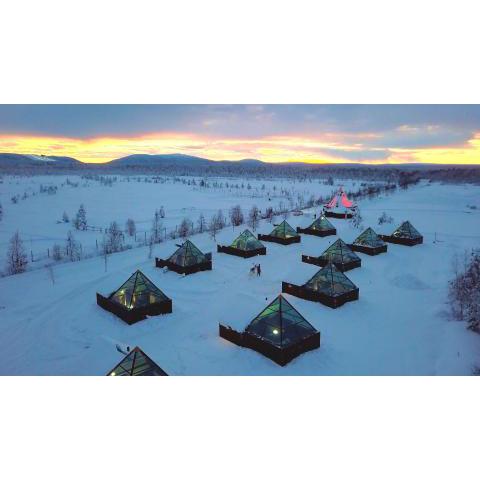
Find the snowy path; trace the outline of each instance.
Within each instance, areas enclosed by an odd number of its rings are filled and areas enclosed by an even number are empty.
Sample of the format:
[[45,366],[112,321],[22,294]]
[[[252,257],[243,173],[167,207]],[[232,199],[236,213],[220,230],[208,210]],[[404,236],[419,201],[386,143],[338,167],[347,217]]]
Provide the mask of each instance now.
[[[390,244],[388,254],[371,257],[361,254],[362,267],[346,273],[360,288],[360,300],[333,310],[321,305],[289,296],[289,300],[322,334],[321,349],[304,354],[283,368],[255,352],[240,348],[219,338],[218,322],[244,326],[281,290],[281,280],[304,283],[318,268],[300,262],[301,253],[320,254],[336,237],[319,238],[303,235],[301,244],[285,247],[267,242],[267,256],[247,260],[216,253],[215,244],[206,234],[192,239],[203,251],[213,251],[214,270],[183,278],[172,272],[165,273],[153,267],[153,259],[148,260],[146,249],[137,249],[110,256],[106,274],[102,258],[96,258],[55,267],[55,286],[44,269],[0,279],[0,317],[0,374],[65,375],[103,375],[123,356],[114,349],[116,342],[140,346],[170,374],[185,375],[366,375],[399,375],[470,374],[473,366],[480,363],[480,337],[466,330],[464,324],[448,321],[445,305],[447,282],[451,275],[451,256],[479,245],[480,217],[478,210],[468,214],[457,211],[469,204],[479,204],[480,187],[422,185],[407,191],[362,203],[364,226],[371,226],[379,233],[390,233],[393,224],[380,229],[375,222],[382,210],[393,216],[396,224],[407,218],[425,237],[425,244],[411,248]],[[174,314],[150,318],[131,327],[95,305],[95,292],[109,293],[125,281],[138,267],[173,299]],[[333,220],[340,237],[349,243],[359,234],[343,220]],[[229,243],[242,229],[226,229],[217,238],[219,243]],[[175,249],[172,241],[156,247],[155,255],[165,257]],[[262,278],[250,278],[247,271],[254,261],[262,264]],[[291,225],[308,225],[312,218],[289,217]],[[264,223],[258,230],[266,234],[272,227]],[[435,232],[439,232],[440,243],[433,243]]]

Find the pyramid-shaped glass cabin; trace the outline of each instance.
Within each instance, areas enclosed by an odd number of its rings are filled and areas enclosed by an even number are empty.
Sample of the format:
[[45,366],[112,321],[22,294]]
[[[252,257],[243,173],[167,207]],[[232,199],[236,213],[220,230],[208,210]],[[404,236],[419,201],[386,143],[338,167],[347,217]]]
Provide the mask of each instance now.
[[298,243],[301,241],[301,237],[297,233],[290,225],[285,219],[283,222],[278,225],[277,224],[270,234],[266,235],[259,234],[258,237],[259,240],[278,243],[284,245],[288,245],[294,243]]
[[227,326],[221,325],[219,330],[220,336],[238,345],[255,350],[283,366],[299,355],[307,351],[319,348],[320,344],[320,333],[287,301],[283,295],[280,295],[253,319],[243,332],[238,332]]
[[190,240],[186,240],[167,260],[156,258],[156,267],[162,268],[165,267],[178,273],[183,274],[191,274],[199,271],[212,270],[212,261],[210,253],[205,254],[198,249]]
[[168,376],[168,374],[162,369],[147,355],[138,347],[135,347],[132,351],[125,356],[123,360],[114,367],[106,376]]
[[258,255],[266,255],[266,248],[247,228],[234,240],[230,246],[217,245],[217,251],[221,253],[225,253],[245,258],[249,258]]
[[334,263],[337,268],[343,272],[356,268],[361,267],[361,260],[359,256],[351,250],[349,246],[341,239],[338,239],[318,257],[314,257],[306,255],[302,255],[302,261],[308,263],[323,267],[327,265],[330,262]]
[[137,270],[120,288],[113,292],[106,298],[97,292],[97,304],[106,310],[116,315],[127,323],[132,324],[151,316],[168,313],[172,313],[172,301],[139,270]]
[[351,245],[349,245],[352,250],[368,254],[369,255],[376,255],[387,251],[387,246],[385,242],[380,238],[372,228],[369,227],[357,237]]
[[328,219],[323,215],[314,220],[311,225],[304,229],[297,226],[297,232],[300,233],[322,237],[332,235],[336,235],[336,229]]
[[359,290],[351,280],[330,261],[327,265],[320,270],[309,280],[304,285],[300,286],[285,282],[282,282],[282,292],[290,294],[307,300],[319,302],[332,308],[336,308],[349,301],[357,300],[359,297]]
[[411,246],[423,243],[423,237],[409,221],[404,221],[390,236],[382,235],[381,238],[385,241],[391,243],[400,244],[404,245]]

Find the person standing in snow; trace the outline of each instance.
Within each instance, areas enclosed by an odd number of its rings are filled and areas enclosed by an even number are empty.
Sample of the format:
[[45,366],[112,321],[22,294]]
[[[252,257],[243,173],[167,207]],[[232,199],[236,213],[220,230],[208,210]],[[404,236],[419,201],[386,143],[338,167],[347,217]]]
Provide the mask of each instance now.
[[261,274],[261,267],[259,263],[257,266],[257,276],[260,276]]

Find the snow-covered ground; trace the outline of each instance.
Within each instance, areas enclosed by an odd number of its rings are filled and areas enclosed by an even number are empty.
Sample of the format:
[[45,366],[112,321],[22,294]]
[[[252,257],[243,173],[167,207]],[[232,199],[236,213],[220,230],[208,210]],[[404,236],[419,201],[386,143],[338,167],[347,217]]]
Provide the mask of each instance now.
[[[288,300],[321,332],[321,348],[298,357],[284,368],[255,352],[234,345],[218,337],[218,322],[244,326],[281,291],[281,281],[304,283],[317,271],[317,267],[300,262],[301,253],[319,254],[338,237],[321,238],[303,235],[301,244],[283,246],[267,242],[267,256],[247,260],[216,252],[216,243],[229,244],[244,228],[222,230],[215,242],[206,234],[191,238],[203,251],[213,251],[213,270],[184,277],[155,268],[144,247],[109,256],[107,273],[102,258],[98,257],[54,267],[55,285],[44,268],[0,279],[0,374],[27,375],[103,375],[123,357],[114,346],[119,343],[139,346],[171,375],[431,375],[438,374],[469,375],[475,365],[480,365],[480,337],[465,329],[465,324],[449,321],[445,302],[453,255],[480,245],[480,210],[469,210],[466,205],[480,205],[480,188],[473,186],[450,186],[422,184],[407,190],[361,202],[364,227],[371,226],[379,233],[389,233],[403,220],[408,219],[424,236],[424,245],[409,247],[389,244],[387,253],[373,257],[361,254],[362,267],[346,273],[360,289],[360,299],[335,309],[287,295]],[[122,284],[138,267],[173,300],[173,313],[148,319],[130,326],[96,305],[95,292],[109,293]],[[43,216],[51,222],[42,234],[61,237],[53,220],[83,201],[91,217],[102,210],[104,204],[111,205],[110,222],[120,211],[126,217],[137,211],[135,218],[149,220],[152,204],[169,207],[164,196],[152,199],[142,183],[135,194],[124,198],[123,186],[102,189],[104,199],[93,187],[86,191],[65,189],[78,195],[66,207],[60,193],[51,197],[51,209]],[[34,221],[39,212],[22,216],[20,209],[29,202],[34,209],[35,199],[7,208],[18,207],[17,222],[22,231],[34,233],[45,221],[26,226],[23,222]],[[360,233],[343,220],[332,220],[340,237],[349,243]],[[153,254],[165,258],[176,248],[174,240],[157,245]],[[376,220],[384,210],[393,217],[395,223],[379,228]],[[252,279],[247,272],[254,261],[262,264],[262,277]],[[292,227],[309,225],[313,217],[289,217]],[[272,227],[264,222],[257,231],[268,234]],[[172,191],[172,207],[183,194]],[[203,194],[207,206],[214,194]],[[240,199],[233,197],[230,204],[238,203]],[[200,196],[193,206],[200,208]],[[228,198],[222,193],[222,198],[228,206]],[[216,197],[213,210],[218,208]]]
[[[44,257],[55,243],[64,244],[69,230],[74,230],[72,223],[60,223],[64,210],[72,221],[82,202],[86,208],[88,224],[94,227],[106,228],[113,221],[117,221],[123,230],[127,218],[132,218],[136,224],[139,240],[143,240],[143,233],[150,230],[155,210],[164,207],[166,215],[162,222],[167,231],[174,230],[186,217],[195,223],[202,212],[207,220],[221,208],[226,216],[230,207],[240,203],[246,213],[253,204],[262,209],[270,206],[277,208],[281,201],[286,208],[290,205],[282,190],[290,192],[293,201],[301,194],[305,200],[311,195],[328,195],[341,184],[347,189],[359,189],[360,182],[346,181],[336,182],[335,186],[324,185],[318,181],[296,182],[287,179],[271,180],[254,180],[238,178],[207,178],[211,188],[203,188],[198,185],[201,179],[197,178],[195,186],[169,180],[165,183],[153,183],[151,177],[130,177],[117,176],[117,181],[110,186],[103,185],[98,181],[83,179],[77,176],[50,176],[16,177],[5,176],[0,186],[0,198],[4,211],[4,217],[0,225],[0,271],[3,266],[3,254],[6,250],[11,236],[18,230],[29,254],[33,252],[33,258]],[[103,234],[97,231],[74,231],[76,240],[82,244],[84,253],[92,253],[97,245],[102,243]],[[57,187],[57,194],[39,193],[40,185],[44,187]],[[10,202],[13,196],[19,196],[18,204]],[[224,187],[213,187],[214,182],[222,183]],[[79,186],[67,184],[67,178],[72,183]],[[127,242],[133,241],[127,237]]]

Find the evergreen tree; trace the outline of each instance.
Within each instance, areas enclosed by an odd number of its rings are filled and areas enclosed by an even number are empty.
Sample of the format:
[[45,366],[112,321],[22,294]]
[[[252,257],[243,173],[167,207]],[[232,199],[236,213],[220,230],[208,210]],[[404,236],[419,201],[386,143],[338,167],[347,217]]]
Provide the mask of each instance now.
[[83,204],[81,204],[75,218],[74,225],[77,230],[86,230],[87,224],[86,212],[85,208]]

